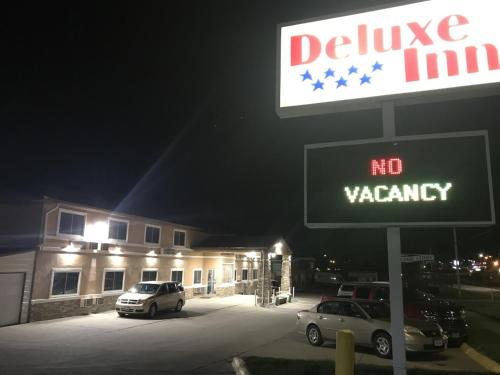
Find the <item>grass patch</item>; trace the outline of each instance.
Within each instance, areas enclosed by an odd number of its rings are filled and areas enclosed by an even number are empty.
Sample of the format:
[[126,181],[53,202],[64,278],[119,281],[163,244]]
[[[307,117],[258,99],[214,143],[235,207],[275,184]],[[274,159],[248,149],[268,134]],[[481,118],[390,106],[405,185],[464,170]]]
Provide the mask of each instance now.
[[[335,365],[333,361],[317,361],[295,360],[275,358],[253,357],[246,357],[244,360],[251,374],[266,375],[331,375],[335,373]],[[356,365],[354,374],[359,375],[393,375],[392,367],[369,366],[365,365]],[[407,375],[436,375],[440,374],[475,375],[480,375],[480,373],[462,372],[455,372],[447,370],[439,371],[419,369],[407,369]]]

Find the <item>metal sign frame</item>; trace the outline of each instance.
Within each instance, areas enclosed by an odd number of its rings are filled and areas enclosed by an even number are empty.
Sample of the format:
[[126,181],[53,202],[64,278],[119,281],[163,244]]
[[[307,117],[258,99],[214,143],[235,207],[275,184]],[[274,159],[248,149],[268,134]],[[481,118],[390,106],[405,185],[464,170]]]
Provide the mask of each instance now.
[[[461,132],[404,136],[385,138],[377,138],[351,141],[333,142],[305,145],[304,150],[304,225],[309,228],[313,229],[336,228],[375,228],[398,227],[466,227],[492,225],[496,224],[490,156],[489,140],[487,131],[470,131],[468,132]],[[491,221],[453,221],[431,222],[402,222],[358,223],[354,222],[348,223],[313,223],[308,221],[307,212],[307,156],[308,150],[322,148],[359,145],[367,144],[386,143],[392,141],[406,141],[469,137],[472,136],[483,136],[485,140],[485,154],[488,179]]]

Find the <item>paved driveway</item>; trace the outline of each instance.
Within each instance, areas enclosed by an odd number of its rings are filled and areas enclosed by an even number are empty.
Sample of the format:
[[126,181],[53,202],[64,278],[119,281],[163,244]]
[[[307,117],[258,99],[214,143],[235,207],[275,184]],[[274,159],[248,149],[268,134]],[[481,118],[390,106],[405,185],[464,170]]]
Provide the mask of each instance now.
[[[120,318],[113,312],[0,328],[0,374],[118,374],[143,372],[149,374],[225,374],[233,373],[230,364],[233,356],[245,356],[254,355],[310,359],[334,359],[334,350],[332,345],[319,348],[310,346],[303,337],[295,332],[296,311],[313,305],[318,298],[301,298],[298,302],[267,309],[253,307],[253,296],[232,296],[234,297],[189,300],[181,313],[166,313],[153,320],[137,318]],[[457,348],[437,358],[413,361],[409,365],[443,369],[460,368],[464,370],[481,370],[474,363],[466,358]],[[356,355],[359,362],[389,364],[366,351]]]

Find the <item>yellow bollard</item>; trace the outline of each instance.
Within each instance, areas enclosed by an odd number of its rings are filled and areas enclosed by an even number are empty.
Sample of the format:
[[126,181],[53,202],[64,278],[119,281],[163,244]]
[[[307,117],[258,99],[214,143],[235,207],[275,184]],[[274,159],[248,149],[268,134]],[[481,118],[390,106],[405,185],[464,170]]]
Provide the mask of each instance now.
[[336,346],[335,369],[335,375],[354,375],[354,336],[352,331],[348,330],[339,330],[336,335]]

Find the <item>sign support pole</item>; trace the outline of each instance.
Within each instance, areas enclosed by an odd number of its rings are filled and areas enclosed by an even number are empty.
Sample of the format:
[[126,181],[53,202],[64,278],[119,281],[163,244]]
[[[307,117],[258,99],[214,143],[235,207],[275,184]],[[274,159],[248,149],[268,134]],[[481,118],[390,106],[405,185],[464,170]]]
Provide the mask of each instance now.
[[[403,298],[403,294],[401,266],[401,250],[400,227],[390,227],[386,229],[387,233],[388,260],[389,268],[390,296],[391,330],[393,357],[393,375],[406,375],[406,357],[405,346],[404,323]],[[395,115],[394,102],[383,102],[382,106],[383,134],[384,138],[390,138],[395,137]]]
[[454,245],[455,255],[455,259],[457,260],[456,269],[456,277],[457,279],[458,295],[460,299],[462,295],[461,289],[460,268],[460,262],[458,252],[457,236],[456,231],[456,227],[454,227],[453,230]]

